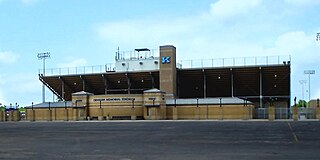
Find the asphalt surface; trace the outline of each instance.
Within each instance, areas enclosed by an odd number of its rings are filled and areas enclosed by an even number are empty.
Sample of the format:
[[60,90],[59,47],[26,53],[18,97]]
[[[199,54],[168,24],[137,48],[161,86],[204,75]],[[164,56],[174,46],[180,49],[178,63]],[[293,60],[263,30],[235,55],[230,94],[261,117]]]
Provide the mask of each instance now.
[[31,159],[35,160],[52,159],[68,159],[87,160],[100,159],[131,160],[168,159],[181,160],[224,159],[266,160],[273,159],[306,159],[310,160],[315,159],[320,159],[320,122],[277,122],[228,121],[176,121],[154,122],[146,121],[126,122],[121,122],[12,122],[0,123],[0,159]]

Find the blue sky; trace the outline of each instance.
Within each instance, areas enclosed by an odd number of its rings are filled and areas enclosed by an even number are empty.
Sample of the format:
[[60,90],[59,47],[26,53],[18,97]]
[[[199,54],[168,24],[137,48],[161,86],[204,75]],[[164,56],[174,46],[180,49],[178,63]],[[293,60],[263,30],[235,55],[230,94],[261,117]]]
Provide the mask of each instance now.
[[[316,41],[316,33],[320,32],[320,0],[200,0],[120,0],[67,0],[63,1],[49,0],[0,0],[0,103],[8,105],[17,103],[21,106],[28,105],[32,102],[38,103],[42,101],[41,92],[41,84],[38,79],[38,69],[42,67],[42,62],[37,59],[37,52],[51,52],[51,59],[47,60],[47,68],[101,65],[114,62],[114,54],[118,46],[123,50],[130,50],[141,47],[156,49],[161,45],[170,44],[177,46],[177,57],[181,60],[241,57],[285,55],[291,55],[292,67],[292,97],[296,96],[299,100],[304,92],[304,98],[308,98],[307,83],[303,90],[298,80],[308,80],[307,76],[303,74],[303,70],[314,69],[317,73],[311,77],[311,98],[320,98],[319,74],[320,41]],[[52,101],[52,95],[48,92],[45,100]]]

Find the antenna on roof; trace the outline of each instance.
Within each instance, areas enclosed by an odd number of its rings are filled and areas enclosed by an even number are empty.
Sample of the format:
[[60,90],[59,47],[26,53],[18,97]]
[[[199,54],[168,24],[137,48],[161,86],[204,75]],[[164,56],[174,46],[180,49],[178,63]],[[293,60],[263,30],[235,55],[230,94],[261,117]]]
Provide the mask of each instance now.
[[118,59],[120,59],[120,52],[119,45],[117,49],[118,55]]
[[115,58],[116,61],[120,59],[120,55],[119,46],[118,46]]

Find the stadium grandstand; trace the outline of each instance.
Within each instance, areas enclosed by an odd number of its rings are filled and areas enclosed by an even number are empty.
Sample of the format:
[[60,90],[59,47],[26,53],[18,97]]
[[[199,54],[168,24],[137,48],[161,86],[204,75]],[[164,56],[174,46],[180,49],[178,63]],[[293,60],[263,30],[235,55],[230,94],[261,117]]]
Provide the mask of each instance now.
[[[290,56],[274,56],[233,58],[200,60],[180,61],[176,60],[176,47],[169,45],[165,46],[160,46],[160,50],[151,50],[147,48],[140,48],[130,52],[122,52],[118,51],[115,56],[115,64],[109,64],[101,66],[47,69],[45,72],[40,71],[39,76],[40,81],[54,94],[59,98],[61,104],[68,104],[68,107],[79,107],[86,108],[83,112],[85,118],[102,117],[105,119],[111,115],[124,116],[127,114],[131,115],[133,112],[120,114],[119,111],[108,110],[108,106],[113,107],[120,105],[124,111],[125,106],[129,108],[137,107],[141,107],[140,111],[136,111],[136,117],[144,117],[141,119],[169,119],[174,117],[174,114],[181,117],[184,113],[192,115],[190,119],[194,119],[195,114],[202,112],[207,118],[211,116],[210,107],[217,107],[215,105],[227,104],[235,107],[239,106],[239,110],[230,111],[230,115],[237,112],[243,112],[243,104],[249,104],[252,108],[248,113],[250,118],[252,118],[254,108],[267,108],[270,106],[277,108],[290,108]],[[81,98],[77,100],[78,95],[86,95],[86,101]],[[168,108],[173,105],[180,111],[169,110]],[[46,108],[51,107],[45,104],[36,106]],[[189,106],[191,105],[200,107],[199,111]],[[207,107],[206,112],[200,109],[205,106]],[[104,111],[94,111],[94,108],[98,110],[102,108]],[[154,114],[159,116],[161,112],[161,116],[149,117]],[[152,112],[154,107],[159,109]],[[157,95],[161,95],[159,100]],[[163,106],[162,112],[160,108]],[[64,101],[69,103],[62,103]]]

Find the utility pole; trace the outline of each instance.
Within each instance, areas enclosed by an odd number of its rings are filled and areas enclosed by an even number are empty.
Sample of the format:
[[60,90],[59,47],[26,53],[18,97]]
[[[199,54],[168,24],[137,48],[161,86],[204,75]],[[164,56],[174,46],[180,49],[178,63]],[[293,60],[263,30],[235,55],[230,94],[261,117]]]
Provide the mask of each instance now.
[[[42,76],[45,76],[45,60],[50,58],[50,52],[46,52],[44,53],[38,53],[37,56],[39,60],[43,60],[43,69]],[[43,83],[42,90],[42,100],[44,104],[45,101],[45,86]]]

